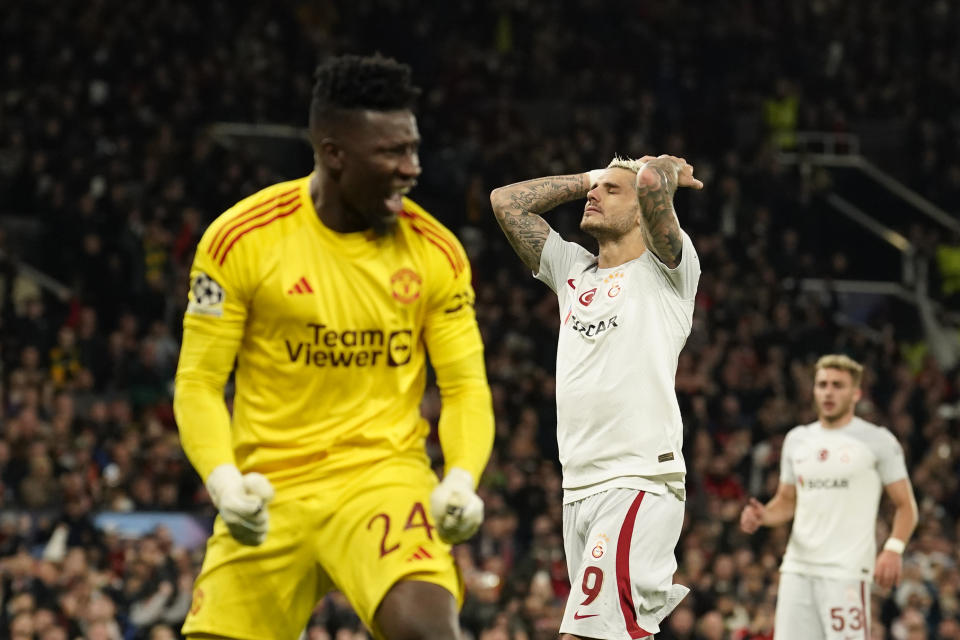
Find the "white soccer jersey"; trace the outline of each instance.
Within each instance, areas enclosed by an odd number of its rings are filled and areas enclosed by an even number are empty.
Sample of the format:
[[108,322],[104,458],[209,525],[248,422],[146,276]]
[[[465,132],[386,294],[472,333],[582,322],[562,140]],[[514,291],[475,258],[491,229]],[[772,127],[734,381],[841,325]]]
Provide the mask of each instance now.
[[577,244],[565,241],[552,230],[542,252],[538,277],[558,294],[561,323],[556,364],[556,386],[559,455],[563,468],[563,484],[569,501],[572,489],[591,487],[600,490],[614,486],[607,482],[617,478],[665,476],[682,477],[686,467],[681,453],[683,430],[675,389],[675,378],[678,356],[691,330],[694,298],[700,273],[699,258],[687,234],[683,233],[682,260],[675,270],[666,267],[650,250],[630,262],[612,268],[598,269],[597,258]]
[[855,416],[850,423],[840,428],[826,429],[818,422],[793,428],[787,435],[782,448],[780,482],[796,486],[797,500],[791,535],[781,568],[782,572],[834,578],[846,578],[869,581],[873,574],[876,553],[875,530],[882,487],[907,477],[902,448],[891,432]]

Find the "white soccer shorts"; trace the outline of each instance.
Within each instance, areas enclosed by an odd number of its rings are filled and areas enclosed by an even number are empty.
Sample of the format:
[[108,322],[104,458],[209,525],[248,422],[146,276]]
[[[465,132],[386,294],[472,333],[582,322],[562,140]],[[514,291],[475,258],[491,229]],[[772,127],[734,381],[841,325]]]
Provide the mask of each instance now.
[[560,631],[582,637],[610,640],[627,640],[650,637],[659,630],[659,624],[690,590],[671,582],[677,567],[674,551],[681,531],[684,515],[684,503],[672,494],[658,495],[631,489],[610,489],[564,506],[563,517],[564,543],[571,588]]
[[775,617],[774,640],[869,640],[870,602],[870,584],[861,580],[828,578],[790,573],[781,573],[779,584]]

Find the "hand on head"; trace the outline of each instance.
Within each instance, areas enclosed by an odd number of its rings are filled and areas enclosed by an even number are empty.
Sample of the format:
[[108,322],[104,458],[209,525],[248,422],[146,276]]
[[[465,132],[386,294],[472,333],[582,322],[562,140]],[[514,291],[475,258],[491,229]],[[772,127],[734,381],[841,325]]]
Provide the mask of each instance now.
[[637,175],[637,186],[657,187],[660,180],[656,171],[647,171],[648,167],[654,167],[670,172],[677,187],[689,187],[698,190],[703,188],[703,182],[693,176],[694,168],[685,159],[669,155],[661,155],[657,157],[649,156],[643,156],[640,160],[643,164]]

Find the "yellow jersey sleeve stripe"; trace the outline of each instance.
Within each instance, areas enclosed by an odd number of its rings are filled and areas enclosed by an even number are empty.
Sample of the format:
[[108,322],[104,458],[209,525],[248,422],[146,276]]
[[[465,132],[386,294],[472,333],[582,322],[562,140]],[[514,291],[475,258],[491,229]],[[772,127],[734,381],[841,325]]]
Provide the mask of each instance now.
[[459,269],[462,270],[466,267],[466,256],[461,246],[458,241],[452,233],[440,224],[429,218],[419,217],[417,220],[417,225],[433,235],[448,247]]
[[405,210],[399,215],[408,220],[412,229],[437,247],[446,257],[457,276],[465,268],[465,262],[457,246],[439,227],[413,212]]
[[234,236],[232,240],[223,252],[217,265],[222,266],[233,246],[245,235],[251,231],[261,228],[279,219],[291,215],[301,207],[301,203],[297,202],[294,206],[286,210],[282,211],[271,217],[254,225],[245,228],[241,232]]
[[244,210],[239,212],[234,215],[225,214],[218,230],[211,241],[211,246],[217,242],[223,232],[231,223],[236,221],[262,207],[275,201],[286,197],[296,192],[296,188],[278,193],[266,199],[257,198],[257,202],[251,205]]
[[459,268],[462,269],[466,263],[466,258],[458,242],[453,234],[435,220],[414,210],[411,213],[410,219],[411,223],[415,222],[418,227],[434,236],[448,248]]
[[[208,248],[208,252],[215,261],[217,259],[217,255],[231,233],[244,223],[262,216],[279,207],[285,206],[297,199],[298,187],[282,193],[252,206],[225,221],[212,239]],[[263,207],[272,203],[276,203],[272,207],[256,212]],[[283,200],[292,195],[293,197]],[[255,214],[247,217],[251,213]]]
[[459,263],[451,253],[449,247],[445,246],[440,239],[415,223],[411,223],[411,228],[418,234],[422,236],[429,242],[438,248],[448,261],[456,276],[463,270]]

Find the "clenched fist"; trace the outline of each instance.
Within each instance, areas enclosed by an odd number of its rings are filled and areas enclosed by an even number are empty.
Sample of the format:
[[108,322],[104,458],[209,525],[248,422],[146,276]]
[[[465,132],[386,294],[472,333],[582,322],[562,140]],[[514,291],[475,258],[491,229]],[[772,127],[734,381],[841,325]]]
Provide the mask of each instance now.
[[455,544],[468,540],[478,529],[484,517],[484,504],[474,490],[473,478],[468,471],[454,467],[449,470],[441,482],[431,494],[431,512],[436,523],[439,534],[443,541],[451,544]]

